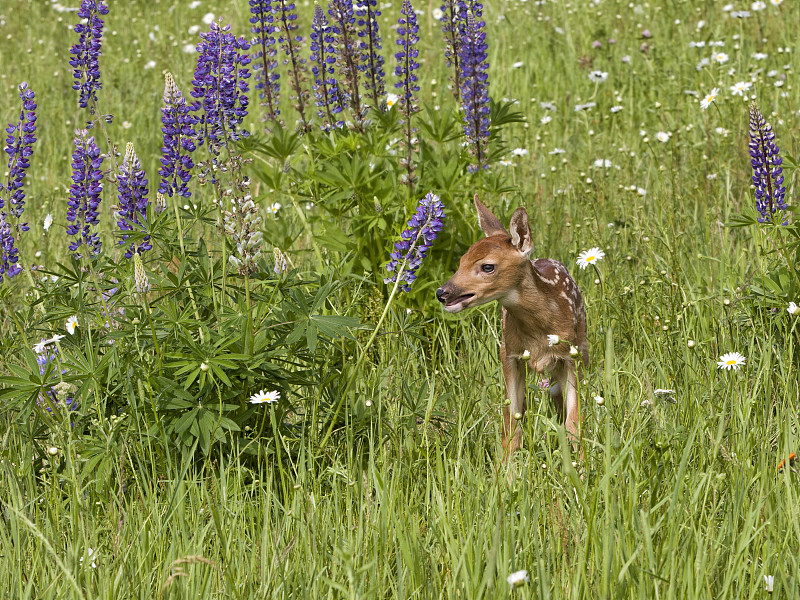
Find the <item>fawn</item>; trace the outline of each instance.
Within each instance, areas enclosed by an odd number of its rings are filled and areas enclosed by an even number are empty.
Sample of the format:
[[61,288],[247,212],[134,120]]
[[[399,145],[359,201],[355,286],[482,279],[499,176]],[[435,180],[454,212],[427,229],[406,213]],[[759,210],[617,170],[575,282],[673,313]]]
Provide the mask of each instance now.
[[[508,403],[504,408],[503,438],[504,462],[521,446],[521,427],[515,426],[516,414],[524,415],[526,409],[525,362],[533,373],[548,371],[555,382],[549,389],[559,415],[575,446],[579,438],[580,415],[577,390],[578,370],[575,357],[570,353],[570,344],[576,348],[584,366],[588,364],[588,352],[586,314],[580,290],[562,263],[551,259],[530,259],[532,236],[527,212],[524,207],[517,208],[510,221],[510,234],[497,219],[475,195],[479,224],[486,237],[473,244],[461,259],[457,272],[435,292],[446,311],[453,313],[496,300],[501,304],[503,337],[500,353]],[[557,335],[562,342],[550,345],[548,336]]]

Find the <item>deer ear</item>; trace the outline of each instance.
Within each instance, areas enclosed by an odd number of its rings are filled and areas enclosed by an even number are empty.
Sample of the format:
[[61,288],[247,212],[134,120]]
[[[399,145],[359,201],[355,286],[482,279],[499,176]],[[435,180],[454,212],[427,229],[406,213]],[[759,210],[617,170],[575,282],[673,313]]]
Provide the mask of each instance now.
[[511,239],[512,245],[518,249],[523,254],[528,257],[532,251],[532,236],[527,212],[524,207],[520,207],[514,212],[510,223]]
[[484,234],[488,237],[495,235],[508,235],[508,233],[497,218],[479,199],[478,195],[476,193],[474,200],[478,216],[479,224]]

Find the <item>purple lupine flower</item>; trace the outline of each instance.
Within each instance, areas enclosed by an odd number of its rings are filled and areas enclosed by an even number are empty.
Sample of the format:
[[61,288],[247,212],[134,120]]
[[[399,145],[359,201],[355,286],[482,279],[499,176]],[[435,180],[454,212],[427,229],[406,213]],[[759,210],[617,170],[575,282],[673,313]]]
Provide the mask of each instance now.
[[276,57],[277,53],[275,34],[278,30],[275,14],[278,10],[272,6],[272,0],[249,0],[251,16],[250,21],[252,25],[251,32],[257,35],[252,44],[259,49],[251,56],[254,61],[253,66],[256,82],[255,89],[259,91],[263,106],[266,110],[266,120],[280,125],[279,116],[280,112],[278,105],[280,88]]
[[297,18],[295,10],[295,3],[284,0],[272,0],[278,4],[272,11],[278,10],[279,30],[278,43],[282,45],[285,57],[284,63],[289,65],[290,86],[293,93],[291,97],[295,104],[294,105],[300,116],[300,128],[304,131],[308,131],[308,120],[304,111],[309,101],[309,92],[304,85],[307,79],[306,59],[301,57],[299,51],[303,41],[303,36],[295,32],[300,28],[295,22]]
[[417,59],[419,52],[417,45],[419,41],[417,19],[410,0],[403,0],[397,31],[398,35],[397,44],[400,48],[395,55],[398,64],[395,68],[395,74],[399,80],[395,84],[395,88],[402,90],[398,100],[402,110],[405,137],[404,142],[406,154],[402,162],[407,171],[403,182],[409,186],[414,182],[412,156],[415,144],[413,135],[415,130],[412,126],[411,121],[412,114],[418,110],[415,94],[420,89],[417,83],[418,79],[415,72],[419,66]]
[[212,153],[218,153],[220,147],[226,146],[229,141],[236,141],[249,135],[249,131],[237,129],[247,114],[248,99],[246,94],[249,88],[246,80],[251,76],[247,66],[251,60],[249,54],[242,53],[250,48],[250,44],[243,37],[237,38],[230,32],[230,24],[222,27],[212,21],[209,32],[199,34],[203,40],[197,45],[198,59],[191,96],[197,100],[193,105],[194,110],[203,109],[203,113],[199,120],[198,144],[208,143]]
[[195,140],[196,136],[195,126],[199,120],[190,112],[191,107],[176,85],[172,74],[166,73],[165,80],[164,102],[165,107],[161,109],[163,141],[160,174],[162,178],[158,188],[159,193],[172,197],[175,194],[187,198],[192,195],[187,186],[192,176],[191,171],[194,166],[191,154],[196,148]]
[[338,82],[335,77],[336,51],[332,29],[329,25],[321,9],[317,3],[311,28],[311,52],[312,72],[314,76],[314,83],[313,88],[316,99],[316,106],[320,108],[317,115],[323,120],[322,129],[327,132],[334,127],[339,128],[344,126],[344,121],[338,117],[346,103],[346,98],[339,89]]
[[[0,209],[6,208],[11,215],[18,219],[22,216],[25,204],[24,200],[25,196],[23,187],[27,169],[30,165],[30,159],[33,154],[33,144],[38,140],[35,136],[37,119],[36,110],[35,93],[28,86],[27,82],[23,82],[18,85],[19,96],[22,101],[22,106],[17,125],[9,123],[6,129],[6,143],[4,150],[9,157],[8,162],[8,181],[4,184],[0,181]],[[28,231],[27,222],[19,226],[20,231]],[[5,206],[7,200],[9,206]]]
[[98,225],[98,208],[101,200],[100,195],[103,189],[103,174],[101,168],[104,158],[93,136],[89,136],[87,130],[76,130],[74,141],[75,149],[72,156],[73,173],[69,196],[67,216],[68,225],[66,231],[69,236],[79,235],[69,246],[69,250],[73,252],[76,259],[83,257],[77,250],[84,244],[88,247],[89,255],[98,255],[102,245],[97,232],[92,232],[92,226]]
[[482,22],[477,22],[472,12],[468,12],[465,32],[462,38],[462,43],[460,60],[461,66],[461,95],[464,112],[464,128],[474,160],[468,169],[473,172],[483,168],[488,168],[488,142],[490,121],[489,116],[488,71],[487,48]]
[[462,40],[458,25],[458,4],[457,0],[446,0],[441,4],[442,18],[442,28],[445,44],[445,57],[446,65],[453,68],[452,89],[457,101],[460,101],[460,72],[459,59]]
[[339,57],[338,63],[341,76],[348,88],[348,94],[349,102],[357,128],[363,128],[365,115],[361,105],[359,76],[361,55],[355,27],[355,18],[352,0],[330,0],[328,12],[331,18],[331,23]]
[[[753,103],[750,108],[750,138],[749,149],[751,157],[751,162],[754,172],[752,179],[755,188],[756,206],[761,216],[759,222],[772,222],[772,218],[776,211],[781,211],[779,218],[783,218],[787,207],[785,199],[786,188],[783,184],[784,180],[781,167],[782,159],[779,155],[779,148],[775,142],[775,134],[771,127],[765,120],[757,105]],[[789,223],[785,220],[783,226]]]
[[361,53],[359,68],[365,75],[365,86],[373,106],[382,111],[386,111],[386,101],[384,97],[385,90],[384,81],[385,74],[383,69],[384,59],[380,53],[382,41],[377,18],[382,14],[377,8],[377,0],[362,0],[362,4],[356,7],[357,24],[359,28],[358,37],[362,39],[359,45]]
[[[128,143],[126,147],[126,154],[117,179],[119,206],[117,213],[120,231],[142,231],[147,217],[147,209],[149,204],[147,186],[148,182],[132,144]],[[125,258],[131,258],[135,252],[140,254],[152,248],[149,235],[143,237],[137,248],[135,243],[131,243],[126,249]],[[123,234],[118,244],[124,245],[129,235]]]
[[410,292],[410,286],[416,278],[416,274],[433,242],[443,227],[444,205],[438,196],[430,192],[419,202],[419,206],[407,225],[407,229],[402,232],[401,240],[395,244],[395,251],[390,254],[392,260],[385,266],[390,275],[384,279],[384,283],[395,283],[400,273],[400,281],[406,282],[400,286],[403,291]]
[[18,274],[21,270],[20,266],[17,264],[19,259],[18,250],[15,246],[15,241],[13,228],[6,220],[6,211],[0,211],[0,283],[2,283],[4,274],[7,278],[11,278]]
[[[53,385],[51,389],[41,393],[37,399],[37,404],[41,406],[47,411],[53,413],[53,407],[63,406],[69,411],[73,411],[77,409],[77,401],[74,397],[70,395],[70,386],[62,381]],[[42,340],[41,344],[45,346],[42,352],[37,355],[37,363],[39,367],[40,376],[44,376],[48,369],[48,366],[51,362],[56,367],[56,371],[53,371],[50,377],[55,379],[57,368],[57,363],[56,359],[58,350],[57,346],[49,350],[47,346],[55,340]],[[67,373],[67,369],[61,369],[62,375]]]
[[[17,124],[8,123],[4,150],[8,157],[8,178],[6,182],[0,182],[0,283],[4,273],[9,279],[22,271],[18,264],[18,250],[15,245],[15,240],[21,233],[29,230],[28,223],[19,222],[23,214],[25,194],[23,187],[30,160],[33,155],[33,144],[38,140],[35,136],[37,120],[35,94],[28,86],[27,82],[23,82],[18,85],[19,96],[22,101],[22,106]],[[13,217],[16,222],[12,225],[8,217]]]
[[96,90],[101,89],[99,62],[99,57],[101,53],[101,42],[104,22],[99,16],[108,14],[109,10],[103,0],[83,0],[77,14],[83,21],[74,26],[74,31],[80,35],[79,42],[71,47],[70,54],[74,57],[68,62],[73,68],[73,75],[75,82],[72,87],[80,92],[79,103],[81,108],[90,107],[90,114],[94,114],[97,100]]

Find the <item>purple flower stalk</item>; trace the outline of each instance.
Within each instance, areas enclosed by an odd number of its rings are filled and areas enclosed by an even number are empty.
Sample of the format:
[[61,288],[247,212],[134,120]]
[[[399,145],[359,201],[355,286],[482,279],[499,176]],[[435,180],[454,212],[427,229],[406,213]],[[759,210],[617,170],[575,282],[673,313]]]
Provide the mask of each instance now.
[[360,49],[355,28],[355,18],[352,0],[331,0],[328,12],[331,18],[332,28],[338,47],[340,73],[348,88],[349,102],[357,128],[363,128],[365,115],[362,109],[359,85],[360,60],[361,56]]
[[269,122],[281,125],[279,118],[280,111],[278,105],[280,88],[276,57],[277,53],[275,34],[279,29],[276,23],[276,16],[277,8],[272,6],[272,0],[249,0],[251,16],[250,21],[252,25],[251,32],[257,36],[253,41],[253,46],[259,49],[252,55],[256,86],[266,112],[265,118]]
[[417,46],[419,40],[416,16],[410,0],[403,0],[397,31],[398,35],[397,44],[400,48],[395,54],[398,63],[395,69],[395,74],[400,80],[395,83],[395,87],[402,90],[398,101],[402,110],[405,135],[404,142],[406,153],[403,164],[407,171],[404,181],[408,186],[413,184],[413,171],[412,154],[415,145],[413,135],[415,131],[411,124],[412,114],[418,110],[415,94],[420,89],[417,83],[418,79],[415,73],[419,66],[417,60],[419,53]]
[[401,285],[401,289],[406,292],[410,291],[410,286],[416,278],[416,274],[433,242],[443,227],[444,206],[437,195],[430,192],[419,202],[419,207],[407,224],[407,229],[402,232],[401,240],[395,244],[395,251],[390,254],[392,260],[385,266],[390,275],[384,279],[384,283],[396,283],[398,275],[405,283]]
[[[117,214],[120,231],[142,231],[146,222],[147,208],[149,204],[147,186],[148,182],[132,144],[128,143],[126,147],[126,154],[117,179],[119,206]],[[135,243],[131,243],[126,249],[125,258],[131,258],[135,252],[140,254],[153,248],[149,242],[150,236],[145,236],[137,248]],[[124,245],[129,236],[124,234],[118,244]]]
[[357,24],[359,28],[357,36],[362,39],[359,45],[361,53],[359,68],[365,75],[365,87],[372,105],[382,111],[386,111],[385,88],[384,80],[385,74],[383,68],[385,60],[380,53],[382,40],[377,19],[381,14],[377,7],[377,0],[362,0],[361,4],[356,8]]
[[10,279],[21,271],[21,267],[17,264],[19,259],[18,250],[15,246],[14,232],[11,226],[6,220],[6,212],[0,210],[0,283],[2,283],[3,275]]
[[[30,159],[33,154],[33,144],[38,140],[35,136],[36,128],[36,109],[35,94],[28,86],[27,82],[23,82],[18,85],[19,96],[23,103],[17,125],[9,123],[6,129],[6,144],[4,150],[9,156],[8,163],[8,181],[4,184],[0,181],[0,209],[6,208],[13,217],[20,218],[24,210],[24,203],[25,194],[23,188],[26,172],[30,165]],[[20,228],[23,232],[28,230],[27,224],[22,224]],[[4,206],[8,200],[8,207]]]
[[92,227],[98,224],[98,208],[101,200],[100,195],[103,189],[103,174],[101,168],[104,158],[93,136],[89,136],[87,130],[76,130],[74,141],[75,149],[72,156],[73,173],[69,196],[67,216],[68,225],[66,231],[69,236],[79,236],[68,246],[77,260],[83,256],[78,251],[82,245],[87,245],[90,256],[99,254],[102,245],[98,233],[92,231]]
[[[775,134],[771,127],[765,120],[757,105],[753,103],[750,109],[750,138],[749,149],[754,173],[752,180],[755,187],[756,206],[761,216],[759,222],[772,222],[773,215],[778,211],[783,215],[787,208],[785,197],[786,189],[783,184],[784,180],[781,167],[782,159],[779,155],[779,148],[775,142]],[[785,221],[781,224],[786,225],[789,221]]]
[[473,164],[468,167],[471,173],[483,168],[488,168],[488,144],[490,121],[489,116],[490,112],[488,88],[488,59],[483,22],[477,22],[472,12],[468,12],[465,32],[462,38],[460,62],[461,66],[461,96],[464,113],[464,128],[474,160]]
[[[6,182],[0,182],[0,283],[4,273],[9,279],[22,271],[18,264],[18,250],[15,245],[15,236],[30,229],[26,223],[18,223],[23,214],[25,202],[24,182],[33,152],[33,144],[38,140],[35,136],[37,120],[35,94],[28,86],[27,82],[23,82],[18,85],[19,96],[22,101],[22,106],[17,124],[7,124],[4,150],[8,156],[8,178]],[[17,222],[12,226],[9,217],[13,217]]]
[[243,37],[237,38],[229,33],[230,25],[222,27],[212,21],[209,32],[199,34],[203,40],[196,46],[199,54],[191,96],[198,101],[193,104],[194,111],[202,107],[203,113],[199,120],[198,144],[208,143],[212,153],[217,154],[220,148],[249,135],[249,131],[237,129],[247,114],[248,98],[246,94],[249,89],[247,79],[251,76],[247,66],[251,61],[249,54],[242,53],[250,48],[250,44]]
[[83,0],[77,14],[80,18],[87,21],[76,24],[73,30],[80,35],[78,43],[71,47],[70,54],[74,57],[68,62],[73,68],[73,75],[75,82],[72,87],[80,93],[79,104],[81,108],[90,107],[90,114],[94,114],[97,100],[96,90],[101,89],[99,62],[99,57],[101,53],[101,42],[104,22],[99,16],[108,14],[109,10],[103,0]]
[[284,0],[272,0],[278,4],[272,10],[278,12],[279,29],[278,42],[282,46],[285,57],[284,64],[290,65],[289,74],[290,79],[289,84],[292,91],[292,98],[295,108],[300,115],[300,128],[304,131],[308,131],[308,121],[305,110],[308,103],[310,94],[304,85],[307,79],[306,59],[302,58],[299,53],[303,40],[303,36],[296,32],[299,27],[295,22],[297,18],[295,10],[295,3]]
[[191,107],[177,87],[172,74],[166,73],[165,80],[164,102],[165,107],[161,109],[163,141],[160,174],[162,178],[158,188],[159,193],[171,197],[175,194],[187,198],[192,195],[187,186],[192,176],[191,171],[194,166],[191,154],[196,148],[195,140],[196,134],[195,126],[199,120],[190,113]]
[[313,88],[316,100],[316,106],[320,108],[318,115],[323,122],[322,129],[328,131],[333,128],[339,128],[344,126],[344,121],[337,116],[343,111],[346,100],[339,88],[338,82],[335,77],[336,52],[333,31],[318,4],[316,4],[311,29],[311,52],[312,72],[314,76],[314,83]]
[[445,55],[446,65],[453,68],[452,89],[457,101],[460,101],[460,70],[459,59],[462,40],[458,25],[458,0],[445,0],[441,6],[442,16],[442,28],[445,44]]

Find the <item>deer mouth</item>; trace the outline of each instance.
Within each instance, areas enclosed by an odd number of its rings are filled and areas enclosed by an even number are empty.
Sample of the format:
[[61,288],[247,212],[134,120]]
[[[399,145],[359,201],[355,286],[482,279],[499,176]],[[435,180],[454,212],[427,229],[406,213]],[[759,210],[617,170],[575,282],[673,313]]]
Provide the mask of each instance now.
[[449,312],[458,312],[464,309],[469,301],[476,294],[465,294],[449,300],[444,304],[444,309]]

